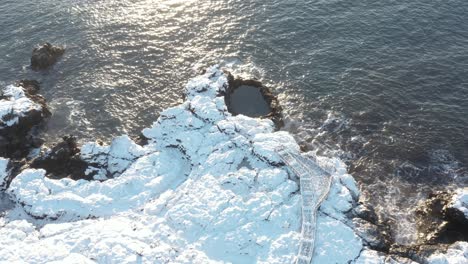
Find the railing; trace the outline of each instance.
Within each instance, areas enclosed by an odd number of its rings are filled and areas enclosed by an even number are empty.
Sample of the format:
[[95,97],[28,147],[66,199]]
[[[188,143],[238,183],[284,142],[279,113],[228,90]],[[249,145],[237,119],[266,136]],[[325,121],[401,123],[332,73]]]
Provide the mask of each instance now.
[[316,225],[317,211],[322,203],[326,198],[329,192],[331,184],[331,175],[326,171],[316,164],[316,162],[290,150],[287,148],[282,147],[277,149],[278,154],[292,172],[297,175],[300,181],[300,188],[302,200],[302,227],[300,247],[296,261],[296,264],[310,264],[313,257],[316,232]]

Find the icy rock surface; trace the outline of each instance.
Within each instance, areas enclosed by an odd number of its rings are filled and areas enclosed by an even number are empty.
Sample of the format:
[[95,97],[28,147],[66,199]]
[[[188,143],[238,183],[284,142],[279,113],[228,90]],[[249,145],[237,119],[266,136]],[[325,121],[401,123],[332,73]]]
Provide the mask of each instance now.
[[[157,121],[143,132],[150,142],[142,148],[125,136],[116,138],[109,147],[91,143],[83,147],[81,157],[91,163],[89,170],[101,170],[113,172],[112,178],[102,174],[101,181],[73,181],[68,179],[54,180],[46,178],[43,170],[25,170],[13,180],[7,191],[17,203],[17,208],[0,221],[0,262],[26,262],[43,263],[53,261],[60,263],[71,261],[112,263],[293,263],[297,254],[301,233],[301,201],[297,181],[275,152],[275,147],[284,146],[299,152],[299,146],[287,132],[275,132],[272,120],[249,118],[241,115],[233,116],[228,112],[221,93],[227,88],[227,77],[216,67],[212,67],[204,74],[189,81],[186,90],[186,100],[183,104],[163,111]],[[322,158],[317,160],[322,165],[335,168],[332,174],[333,181],[330,194],[318,214],[318,230],[313,263],[348,263],[357,259],[363,248],[363,242],[354,232],[344,213],[351,210],[359,193],[351,176],[347,174],[344,164],[337,160]]]
[[387,256],[383,253],[368,249],[364,249],[366,250],[363,250],[359,257],[356,261],[355,263],[358,264],[417,264],[417,262],[412,261],[412,260],[396,256]]
[[468,243],[466,242],[457,242],[452,245],[449,248],[446,253],[436,253],[429,257],[428,262],[430,264],[464,264],[468,263]]
[[7,178],[9,176],[9,172],[8,168],[9,160],[4,158],[1,158],[0,156],[0,192],[6,190]]
[[85,173],[95,173],[94,178],[97,180],[105,180],[109,176],[113,177],[117,176],[127,169],[135,160],[145,154],[145,150],[140,146],[133,142],[128,136],[124,135],[125,136],[116,137],[109,146],[102,146],[96,143],[88,143],[83,146],[80,153],[81,159],[90,164],[90,165]]
[[464,214],[466,220],[467,219],[468,221],[468,188],[464,188],[462,189],[458,189],[452,199],[452,202],[450,206],[451,207],[459,211]]
[[25,94],[25,93],[21,87],[13,85],[9,85],[0,92],[0,129],[6,127],[12,126],[19,123],[19,117],[25,117],[29,112],[34,111],[42,111],[42,106],[34,102],[29,98]]

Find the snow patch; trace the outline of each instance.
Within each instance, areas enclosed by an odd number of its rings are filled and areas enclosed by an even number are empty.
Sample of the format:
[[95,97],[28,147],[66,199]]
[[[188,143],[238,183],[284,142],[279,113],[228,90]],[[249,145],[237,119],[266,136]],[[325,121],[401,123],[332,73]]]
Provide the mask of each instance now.
[[7,181],[7,180],[9,176],[9,172],[8,168],[9,160],[4,158],[1,158],[0,156],[0,191],[4,191],[6,189]]
[[463,264],[468,263],[468,243],[466,242],[457,242],[452,245],[449,248],[446,253],[436,253],[429,257],[428,262],[430,264]]
[[12,126],[19,123],[19,118],[26,116],[28,112],[33,111],[41,111],[42,107],[38,104],[34,102],[25,95],[25,93],[21,87],[13,85],[9,85],[0,92],[0,128]]
[[102,180],[106,179],[108,175],[114,177],[121,173],[126,169],[138,158],[145,154],[145,150],[134,142],[126,135],[114,138],[109,146],[102,146],[96,143],[87,143],[82,147],[80,155],[82,159],[92,165],[87,169],[87,173],[97,172],[94,178],[98,180]]

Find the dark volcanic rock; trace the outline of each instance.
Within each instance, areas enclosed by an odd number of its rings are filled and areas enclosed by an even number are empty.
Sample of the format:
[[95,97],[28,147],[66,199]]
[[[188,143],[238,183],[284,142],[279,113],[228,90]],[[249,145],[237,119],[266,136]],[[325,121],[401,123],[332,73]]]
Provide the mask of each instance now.
[[[266,87],[260,82],[256,80],[246,80],[239,78],[235,78],[230,72],[226,72],[228,80],[229,86],[226,91],[225,95],[225,101],[229,112],[235,115],[242,114],[253,117],[269,118],[274,122],[277,128],[281,128],[284,124],[283,122],[282,109],[276,96],[272,93],[270,89]],[[245,94],[242,99],[236,99],[233,95],[237,89],[243,89]],[[256,103],[250,102],[248,97],[258,98],[255,100],[265,100]],[[242,100],[245,99],[245,102],[235,102],[232,100]],[[255,105],[245,105],[246,103],[251,104],[257,104]],[[243,105],[247,109],[242,109]],[[252,89],[249,93],[248,89]],[[234,104],[238,104],[238,106],[234,106]],[[258,93],[261,96],[257,96]]]
[[141,146],[147,145],[149,141],[149,139],[145,137],[141,132],[139,135],[133,138],[133,141],[137,144]]
[[389,247],[389,242],[386,238],[385,233],[376,225],[364,220],[364,219],[356,217],[352,221],[354,225],[354,231],[367,243],[369,247],[375,250],[379,250],[386,251]]
[[46,170],[48,177],[57,179],[66,177],[77,180],[80,179],[85,179],[89,180],[93,177],[85,175],[85,171],[88,165],[86,162],[81,159],[79,155],[80,151],[77,144],[76,138],[73,136],[65,136],[62,141],[53,146],[50,150],[33,160],[30,165],[31,168],[42,169]]
[[433,254],[437,252],[445,252],[450,245],[458,241],[468,241],[468,220],[464,217],[463,213],[454,208],[452,204],[453,193],[445,192],[434,192],[417,210],[417,221],[419,237],[417,243],[410,245],[406,245],[392,244],[388,250],[388,254],[399,256],[406,257],[420,263],[426,263],[428,258]]
[[451,206],[453,194],[448,192],[435,192],[429,196],[429,199],[417,210],[419,231],[421,234],[420,239],[420,243],[425,244],[434,244],[439,243],[446,244],[453,243],[457,241],[468,241],[468,221],[464,216],[464,214]]
[[[37,135],[37,131],[43,123],[44,119],[51,115],[47,108],[45,100],[42,96],[38,94],[39,89],[39,85],[37,81],[23,80],[16,83],[24,92],[23,96],[20,89],[15,88],[20,94],[13,92],[6,92],[3,89],[0,98],[0,102],[6,109],[10,109],[9,114],[5,115],[0,118],[0,156],[10,158],[14,158],[18,159],[26,156],[32,148],[38,147],[42,145],[42,141]],[[31,100],[35,107],[24,108],[24,105],[27,98]],[[15,120],[15,122],[9,122]]]
[[26,93],[26,94],[30,96],[38,94],[38,93],[40,90],[40,85],[38,81],[34,80],[21,80],[17,82],[17,85],[23,87],[23,89]]
[[61,47],[54,46],[49,43],[46,43],[41,46],[34,48],[31,59],[31,68],[36,71],[40,70],[44,70],[53,65],[57,62],[57,61],[63,54],[65,50]]
[[415,245],[411,246],[399,245],[393,245],[390,249],[390,254],[398,256],[408,258],[419,263],[426,263],[427,258],[436,252],[441,250],[445,251],[448,245],[447,246],[435,245]]
[[354,210],[356,215],[357,216],[362,219],[373,224],[377,224],[379,221],[379,219],[373,208],[369,205],[366,206],[362,201]]
[[365,205],[366,202],[360,201],[358,206],[355,207],[353,211],[353,217],[352,221],[354,226],[354,230],[367,244],[371,249],[383,252],[387,252],[391,246],[392,240],[388,223],[381,220],[375,212],[374,208],[369,205]]
[[40,85],[38,81],[34,80],[21,80],[16,83],[16,85],[22,87],[23,91],[24,91],[26,96],[34,102],[40,105],[41,105],[45,115],[48,116],[51,114],[47,107],[45,98],[42,95],[38,94],[40,90]]

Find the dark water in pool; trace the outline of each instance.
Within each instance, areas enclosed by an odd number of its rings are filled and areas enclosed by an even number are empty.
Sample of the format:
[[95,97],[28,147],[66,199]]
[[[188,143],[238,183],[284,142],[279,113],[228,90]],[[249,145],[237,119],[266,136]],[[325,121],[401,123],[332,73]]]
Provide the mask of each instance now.
[[230,111],[252,117],[259,117],[268,115],[271,111],[270,107],[267,102],[264,98],[259,88],[245,85],[241,85],[233,91],[233,92],[230,96]]
[[[411,208],[430,191],[458,185],[467,186],[468,141],[468,0],[441,1],[429,0],[402,1],[338,0],[316,1],[267,1],[223,0],[213,1],[151,0],[93,1],[61,0],[1,0],[0,5],[0,81],[6,84],[21,78],[39,78],[53,112],[46,137],[50,143],[63,134],[72,133],[84,139],[105,138],[123,133],[135,134],[155,120],[159,111],[180,101],[183,84],[201,68],[216,63],[232,67],[237,73],[258,78],[280,93],[281,102],[291,118],[287,129],[295,133],[299,139],[313,146],[328,145],[327,155],[339,155],[349,163],[351,172],[361,183],[371,202],[387,217],[399,221],[393,226],[399,242],[411,243],[412,215]],[[48,74],[32,73],[27,67],[32,46],[44,41],[65,45],[67,50],[63,59]]]

